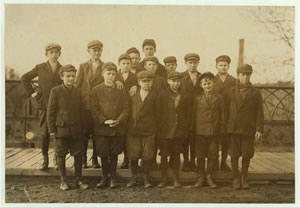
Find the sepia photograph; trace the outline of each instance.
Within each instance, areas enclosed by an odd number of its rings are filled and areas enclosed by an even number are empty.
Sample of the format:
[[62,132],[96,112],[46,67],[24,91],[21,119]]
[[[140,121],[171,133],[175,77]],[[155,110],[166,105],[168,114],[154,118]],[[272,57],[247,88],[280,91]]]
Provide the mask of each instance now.
[[156,3],[128,1],[128,3],[101,1],[48,3],[35,1],[20,3],[4,2],[2,6],[2,39],[3,111],[6,115],[3,119],[1,150],[2,154],[1,207],[72,207],[75,203],[77,207],[149,207],[159,205],[169,207],[235,206],[266,205],[297,207],[297,187],[295,163],[296,155],[295,125],[296,41],[296,11],[298,7],[294,1],[278,4],[270,0],[263,4],[205,4],[179,1]]

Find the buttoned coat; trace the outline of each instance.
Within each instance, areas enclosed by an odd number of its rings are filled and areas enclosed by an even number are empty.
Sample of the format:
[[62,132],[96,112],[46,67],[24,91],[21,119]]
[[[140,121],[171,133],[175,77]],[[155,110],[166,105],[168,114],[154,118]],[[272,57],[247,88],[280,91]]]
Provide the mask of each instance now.
[[60,85],[62,82],[59,75],[59,71],[62,66],[59,62],[56,69],[54,73],[48,61],[37,65],[30,71],[26,73],[21,77],[21,81],[25,90],[25,94],[29,97],[34,91],[33,86],[32,88],[31,80],[35,78],[36,77],[38,77],[38,83],[39,87],[37,96],[36,97],[37,101],[39,105],[39,109],[46,109],[47,107],[51,89],[56,86]]
[[229,93],[228,99],[229,105],[229,116],[227,122],[227,133],[232,134],[238,134],[245,135],[254,136],[257,131],[263,132],[264,126],[264,116],[262,98],[261,94],[259,90],[251,86],[249,87],[244,99],[241,98],[240,91],[238,87],[232,88]]
[[128,125],[128,133],[135,136],[149,136],[153,135],[157,133],[157,130],[159,118],[158,101],[158,97],[155,92],[152,89],[146,97],[144,101],[141,100],[140,91],[140,89],[138,89],[135,95],[131,96],[130,111],[130,113]]
[[95,74],[93,73],[92,64],[91,60],[88,61],[80,65],[76,79],[75,84],[75,86],[79,88],[81,92],[84,104],[86,110],[90,110],[91,106],[91,92],[94,87],[100,84],[104,81],[102,74],[102,67],[104,63],[100,60],[100,63],[95,71]]
[[225,133],[224,124],[224,109],[223,98],[219,94],[213,93],[210,95],[210,99],[209,103],[204,94],[205,93],[200,93],[194,98],[193,109],[193,116],[194,114],[193,123],[194,131],[196,135],[202,135],[209,136],[218,135],[222,133]]
[[[119,90],[115,87],[108,87],[103,83],[92,89],[91,96],[91,112],[94,123],[94,135],[105,136],[123,136],[126,132],[126,124],[129,112],[129,104],[128,93],[124,90]],[[104,124],[104,121],[111,120],[118,120],[119,124],[115,127],[110,127],[106,124]]]
[[116,81],[119,81],[123,83],[125,91],[128,92],[132,88],[130,87],[137,86],[138,86],[136,75],[129,71],[128,74],[128,76],[126,80],[124,80],[122,74],[120,70],[119,70],[116,75]]
[[[198,93],[202,91],[202,87],[201,89],[199,82],[199,79],[197,79],[196,85],[194,86],[192,81],[191,79],[188,71],[184,71],[186,72],[182,72],[181,87],[180,85],[181,92],[188,95],[189,96],[194,96]],[[198,78],[200,77],[201,73],[197,72],[197,78]]]
[[82,115],[83,105],[79,88],[73,87],[69,89],[63,84],[60,85],[55,87],[51,91],[47,111],[47,117],[48,129],[49,133],[56,133],[56,138],[64,138],[83,139],[83,130]]
[[191,98],[179,92],[180,98],[178,105],[175,107],[174,99],[172,98],[172,94],[171,89],[167,88],[160,93],[158,101],[159,101],[159,138],[163,139],[186,138],[188,135],[191,123]]

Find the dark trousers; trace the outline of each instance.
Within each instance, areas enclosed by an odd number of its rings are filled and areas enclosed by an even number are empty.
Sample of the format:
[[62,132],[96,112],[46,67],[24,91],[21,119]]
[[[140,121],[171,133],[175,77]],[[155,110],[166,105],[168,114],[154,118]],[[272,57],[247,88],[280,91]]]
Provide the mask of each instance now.
[[[82,176],[82,155],[79,154],[79,155],[74,156],[74,164],[75,172],[75,176],[80,177]],[[65,155],[63,156],[57,156],[57,162],[59,169],[60,175],[61,177],[65,177],[66,175],[65,158]]]
[[102,173],[103,177],[107,177],[110,172],[110,174],[111,176],[116,174],[116,169],[117,165],[118,155],[111,155],[108,157],[101,157],[102,169]]
[[48,156],[49,145],[50,143],[50,136],[48,132],[47,119],[47,110],[45,109],[40,109],[39,112],[39,129],[38,133],[39,137],[41,140],[41,149],[42,153],[44,156]]

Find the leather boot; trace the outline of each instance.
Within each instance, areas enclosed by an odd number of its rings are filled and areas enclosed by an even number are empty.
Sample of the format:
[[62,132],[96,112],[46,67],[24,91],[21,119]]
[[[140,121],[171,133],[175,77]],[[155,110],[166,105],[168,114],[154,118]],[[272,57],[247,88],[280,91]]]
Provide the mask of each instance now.
[[40,169],[41,170],[47,170],[48,168],[49,163],[49,159],[48,155],[43,155],[43,163]]
[[180,188],[181,186],[180,182],[179,181],[178,175],[174,175],[174,179],[173,186],[175,188]]
[[131,179],[127,185],[125,186],[128,188],[129,188],[133,187],[137,185],[137,175],[133,175]]
[[152,185],[149,180],[148,175],[148,173],[145,173],[143,178],[144,184],[144,188],[151,188],[152,186]]
[[75,178],[75,186],[81,189],[88,189],[89,188],[88,184],[87,184],[83,182],[82,183],[81,177],[77,176]]
[[108,177],[109,176],[105,175],[103,176],[102,177],[101,182],[96,185],[97,188],[104,188],[108,186]]
[[248,178],[248,170],[250,162],[250,160],[246,159],[242,159],[242,168],[241,183],[242,188],[246,190],[249,189]]
[[132,160],[130,161],[131,165],[130,166],[132,174],[132,178],[127,185],[128,188],[133,187],[137,185],[137,180],[138,164],[138,160]]
[[240,176],[238,168],[238,158],[231,158],[231,163],[233,175],[233,179],[232,184],[234,189],[240,189],[241,187]]
[[64,191],[69,189],[69,187],[67,183],[66,178],[65,176],[62,176],[61,179],[60,189]]
[[194,185],[195,188],[199,188],[203,187],[205,183],[205,179],[204,175],[199,175],[198,179]]
[[110,187],[111,188],[116,188],[117,186],[117,182],[116,175],[115,174],[111,174]]
[[206,179],[207,185],[208,183],[209,188],[214,189],[218,186],[214,183],[214,182],[210,174],[207,174]]

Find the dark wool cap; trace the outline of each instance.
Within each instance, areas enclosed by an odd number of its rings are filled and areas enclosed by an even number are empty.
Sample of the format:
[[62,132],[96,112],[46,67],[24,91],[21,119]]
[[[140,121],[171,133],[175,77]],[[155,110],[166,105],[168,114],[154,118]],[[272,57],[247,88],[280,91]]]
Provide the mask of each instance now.
[[154,40],[152,39],[145,39],[143,42],[142,47],[143,49],[145,45],[151,45],[155,48],[156,48],[156,44]]
[[165,60],[163,60],[165,64],[168,63],[177,63],[177,60],[175,56],[169,56],[165,58],[163,59]]
[[103,47],[103,43],[101,41],[97,40],[92,40],[94,41],[90,41],[87,46],[88,50],[90,48],[102,48]]
[[137,79],[146,79],[144,78],[153,79],[154,78],[154,74],[151,72],[144,70],[142,71],[140,71],[137,75]]
[[140,55],[140,53],[137,48],[133,47],[131,48],[129,48],[126,52],[127,54],[136,53]]
[[61,51],[61,46],[59,44],[55,43],[50,43],[45,46],[45,50],[46,52],[50,50],[55,48],[56,49],[59,51]]
[[73,71],[76,72],[77,71],[75,67],[73,65],[69,64],[67,65],[65,65],[61,67],[59,73],[62,78],[63,73],[65,72],[69,72]]
[[102,72],[109,71],[116,71],[117,73],[117,66],[112,62],[107,62],[103,64],[102,68]]
[[131,60],[130,56],[127,54],[121,54],[118,59],[118,63],[119,62],[124,59]]
[[194,60],[200,61],[198,60],[200,60],[200,56],[196,53],[189,53],[185,55],[184,58],[185,61]]
[[182,78],[182,74],[179,72],[173,71],[175,72],[170,72],[172,73],[168,74],[168,79],[172,80],[181,79]]
[[206,78],[212,80],[214,80],[215,77],[213,73],[209,72],[206,72],[202,74],[201,75],[199,78],[200,83],[202,79]]
[[248,64],[242,64],[244,65],[240,65],[237,69],[237,73],[252,73],[253,71],[252,66]]
[[149,56],[145,58],[144,59],[144,63],[146,63],[146,61],[152,61],[157,63],[158,65],[159,63],[158,59],[154,56]]
[[231,60],[229,56],[225,55],[220,55],[222,56],[218,56],[216,59],[216,63],[223,61],[228,63],[229,65],[231,62]]

